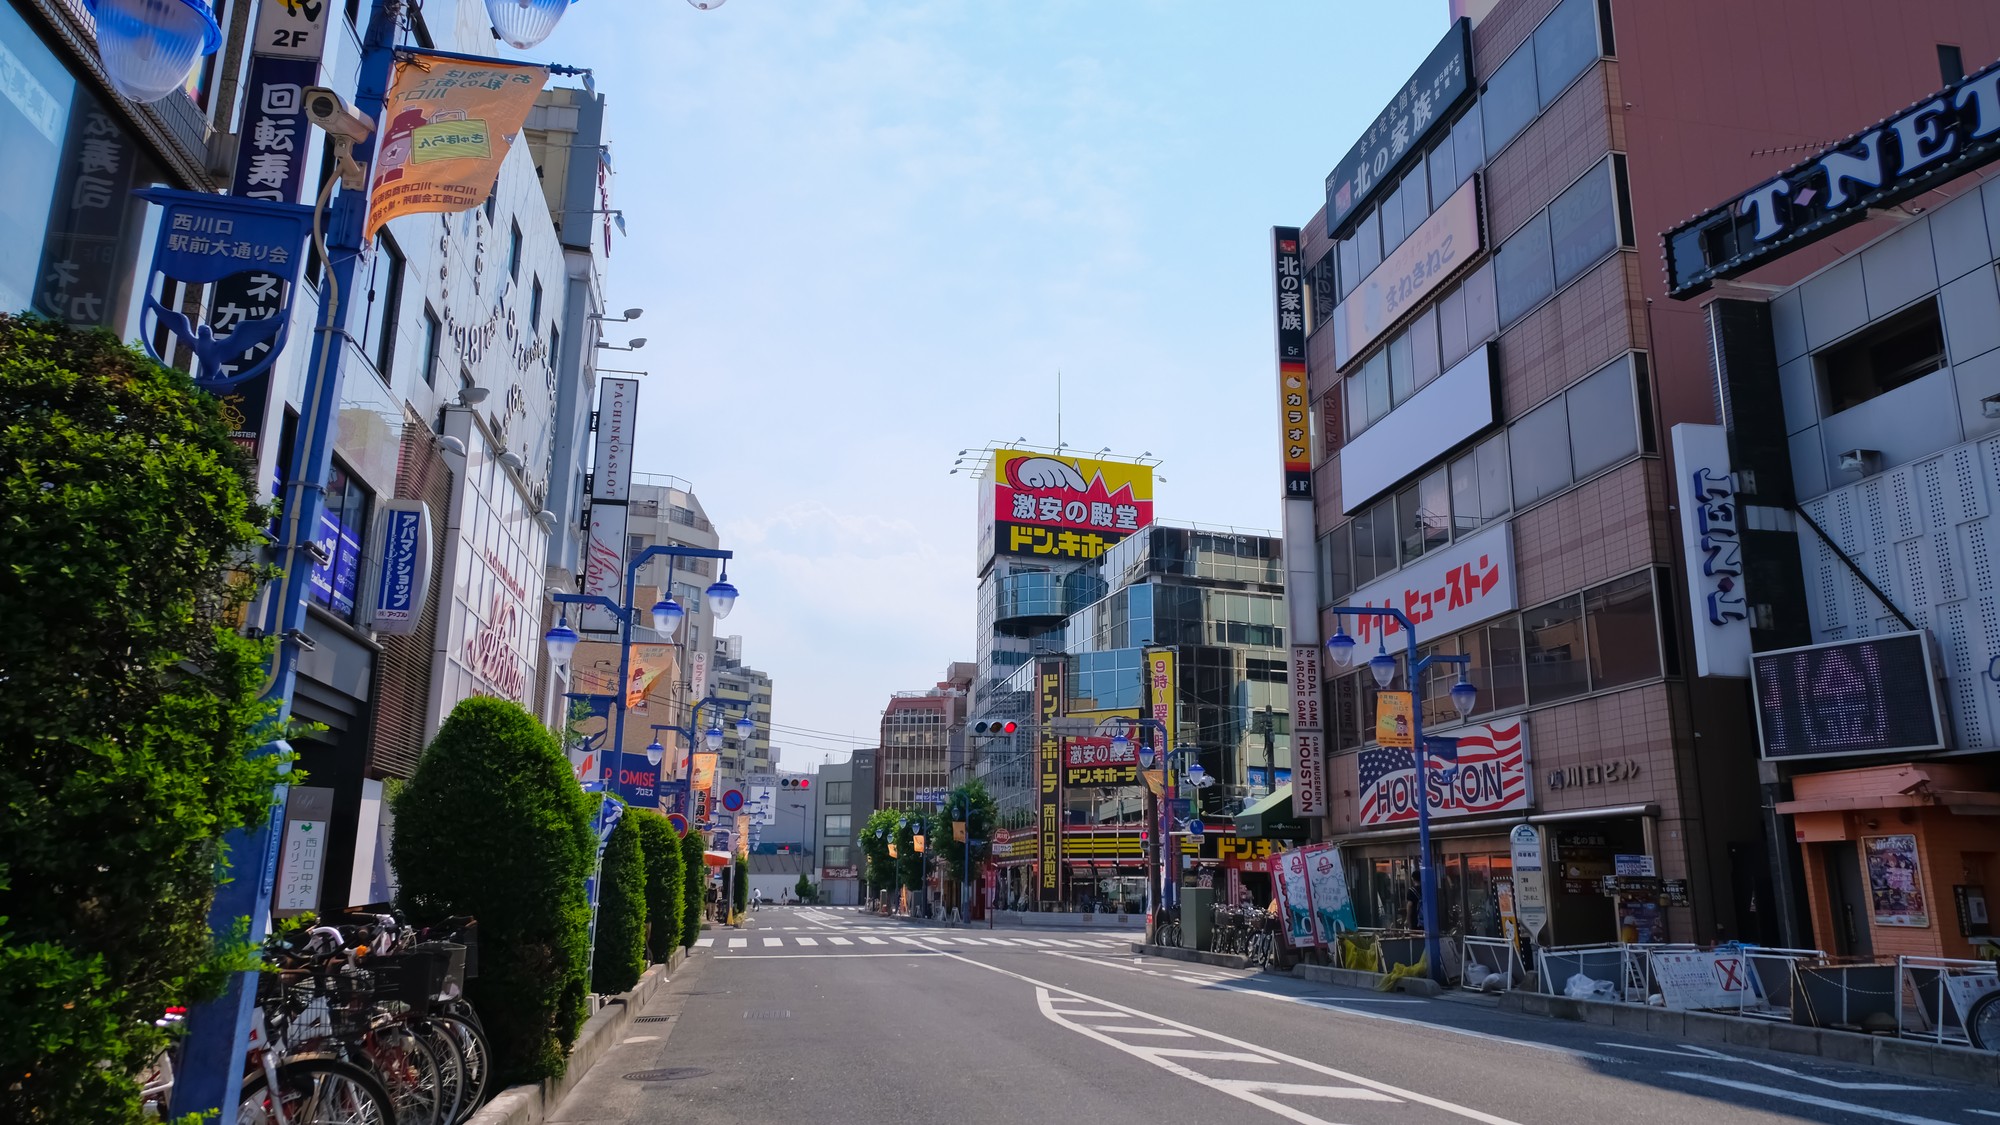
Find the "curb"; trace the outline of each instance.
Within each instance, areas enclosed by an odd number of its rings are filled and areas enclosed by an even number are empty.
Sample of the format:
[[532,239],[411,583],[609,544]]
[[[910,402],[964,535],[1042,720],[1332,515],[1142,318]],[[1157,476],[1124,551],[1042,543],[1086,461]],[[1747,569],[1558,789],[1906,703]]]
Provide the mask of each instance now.
[[1221,954],[1173,946],[1153,945],[1135,942],[1131,946],[1132,951],[1136,954],[1210,965],[1220,967],[1246,970],[1253,967],[1248,958],[1240,955]]
[[607,1050],[616,1045],[670,972],[686,964],[687,950],[676,949],[666,963],[650,966],[632,991],[601,999],[601,1006],[586,1020],[568,1056],[568,1065],[562,1077],[503,1089],[469,1119],[465,1125],[541,1125]]
[[1873,1067],[1905,1075],[1940,1078],[2000,1088],[2000,1055],[1961,1047],[1697,1011],[1681,1011],[1612,1002],[1582,1000],[1540,993],[1510,992],[1501,994],[1500,1009],[1524,1015],[1581,1022],[1679,1038],[1689,1042],[1737,1045]]
[[[1385,991],[1380,986],[1386,974],[1367,971],[1306,964],[1294,965],[1290,971],[1295,978],[1368,991]],[[1406,977],[1398,980],[1393,991],[1419,996],[1432,997],[1442,996],[1444,990],[1437,982],[1421,977]]]

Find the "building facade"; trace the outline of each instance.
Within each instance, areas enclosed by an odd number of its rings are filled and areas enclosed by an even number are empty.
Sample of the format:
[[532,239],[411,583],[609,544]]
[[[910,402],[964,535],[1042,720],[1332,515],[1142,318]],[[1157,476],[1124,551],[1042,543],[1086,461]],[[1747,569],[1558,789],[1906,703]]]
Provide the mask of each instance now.
[[947,676],[931,688],[893,694],[882,714],[879,749],[874,758],[876,807],[915,812],[931,809],[953,782],[952,765],[963,761],[968,697],[976,670],[968,662],[953,662],[947,669]]
[[857,905],[861,900],[861,859],[855,843],[861,822],[865,820],[870,807],[857,799],[854,782],[855,764],[851,762],[826,762],[819,767],[812,787],[817,793],[817,818],[814,825],[819,902],[831,905]]

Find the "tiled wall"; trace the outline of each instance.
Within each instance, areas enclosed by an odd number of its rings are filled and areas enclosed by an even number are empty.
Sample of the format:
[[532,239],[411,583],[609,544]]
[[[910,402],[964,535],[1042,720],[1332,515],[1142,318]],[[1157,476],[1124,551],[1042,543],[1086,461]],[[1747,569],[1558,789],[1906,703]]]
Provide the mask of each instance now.
[[1672,555],[1665,519],[1663,472],[1659,460],[1646,458],[1628,463],[1514,518],[1518,600],[1523,607],[1531,607],[1654,563],[1665,563]]
[[1486,198],[1489,243],[1497,246],[1612,150],[1612,118],[1607,101],[1607,64],[1600,62],[1591,68],[1490,162],[1482,185]]
[[[1532,781],[1537,789],[1535,800],[1538,810],[1555,811],[1650,803],[1660,805],[1662,820],[1678,818],[1681,804],[1674,768],[1674,725],[1668,686],[1658,683],[1531,712],[1529,718]],[[1640,770],[1635,778],[1553,791],[1547,786],[1550,772],[1568,767],[1596,765],[1611,761],[1636,761]]]
[[1501,405],[1504,419],[1513,420],[1626,351],[1644,346],[1644,303],[1636,283],[1638,259],[1635,253],[1618,253],[1606,259],[1500,336]]
[[1479,23],[1473,30],[1474,70],[1478,81],[1483,83],[1535,29],[1560,0],[1501,0]]

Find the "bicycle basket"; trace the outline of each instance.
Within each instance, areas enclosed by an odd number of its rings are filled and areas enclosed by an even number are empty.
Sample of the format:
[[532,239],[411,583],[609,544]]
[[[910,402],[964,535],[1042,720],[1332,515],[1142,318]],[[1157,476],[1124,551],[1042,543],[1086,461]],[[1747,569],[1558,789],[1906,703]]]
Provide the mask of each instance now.
[[442,990],[446,964],[444,959],[429,952],[412,952],[404,954],[394,954],[369,959],[368,968],[375,978],[375,997],[379,1002],[406,1004],[419,1017],[427,1013],[433,1000]]
[[415,945],[412,950],[413,955],[427,955],[438,959],[442,964],[439,995],[454,995],[461,991],[467,976],[468,947],[457,942],[441,941],[428,941]]

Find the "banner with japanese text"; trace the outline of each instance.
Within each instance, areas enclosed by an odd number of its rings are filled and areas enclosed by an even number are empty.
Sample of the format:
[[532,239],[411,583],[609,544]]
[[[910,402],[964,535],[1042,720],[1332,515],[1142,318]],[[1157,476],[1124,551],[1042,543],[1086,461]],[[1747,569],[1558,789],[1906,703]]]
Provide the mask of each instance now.
[[1053,722],[1063,711],[1065,662],[1059,658],[1038,662],[1039,728],[1039,898],[1046,903],[1061,900],[1061,826],[1062,816],[1061,763],[1061,740]]
[[1127,536],[1150,525],[1153,519],[1152,468],[1148,465],[1003,449],[995,451],[982,492],[990,487],[991,495],[982,499],[982,514],[991,502],[991,552],[1048,559],[1093,560]]
[[546,67],[487,60],[471,60],[412,51],[399,52],[383,118],[371,192],[371,208],[363,238],[372,241],[377,230],[394,218],[417,213],[459,213],[484,204],[494,186],[501,164],[550,74]]

